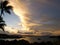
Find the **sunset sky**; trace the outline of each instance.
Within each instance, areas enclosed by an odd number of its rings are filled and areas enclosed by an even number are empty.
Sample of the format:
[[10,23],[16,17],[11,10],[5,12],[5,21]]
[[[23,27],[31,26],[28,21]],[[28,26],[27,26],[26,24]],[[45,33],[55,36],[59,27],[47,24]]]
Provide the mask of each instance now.
[[[7,31],[13,34],[13,33],[17,34],[19,30],[21,33],[19,34],[34,34],[39,35],[37,34],[42,35],[60,35],[60,0],[7,0],[9,1],[9,5],[13,6],[13,11],[11,11],[11,15],[10,15],[6,13],[5,14],[4,19],[6,22],[7,26],[5,27],[5,31]],[[1,32],[3,33],[3,31],[0,31]]]

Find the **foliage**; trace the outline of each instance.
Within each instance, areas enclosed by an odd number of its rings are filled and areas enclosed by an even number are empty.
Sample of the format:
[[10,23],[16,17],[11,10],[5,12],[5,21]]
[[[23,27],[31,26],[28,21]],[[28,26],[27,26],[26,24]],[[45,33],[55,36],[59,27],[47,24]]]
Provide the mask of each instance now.
[[0,4],[1,13],[0,16],[0,30],[1,28],[4,32],[4,26],[6,26],[5,21],[3,19],[2,15],[4,15],[4,11],[5,12],[9,14],[11,14],[10,10],[12,10],[12,6],[8,5],[9,2],[7,1],[1,1]]

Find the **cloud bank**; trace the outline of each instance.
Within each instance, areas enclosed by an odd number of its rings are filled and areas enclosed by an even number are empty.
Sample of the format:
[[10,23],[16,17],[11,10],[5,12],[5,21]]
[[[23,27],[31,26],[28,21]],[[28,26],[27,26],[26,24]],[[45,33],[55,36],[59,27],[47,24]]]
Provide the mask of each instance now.
[[[55,30],[60,31],[60,23],[59,25],[60,21],[60,1],[58,0],[9,0],[11,6],[12,4],[14,11],[16,15],[20,18],[21,22],[20,22],[22,26],[22,30],[28,30],[26,31],[35,30],[32,32],[36,31],[34,32],[38,32],[42,31],[40,32],[44,31],[57,31]],[[58,32],[56,32],[56,33],[57,33]]]

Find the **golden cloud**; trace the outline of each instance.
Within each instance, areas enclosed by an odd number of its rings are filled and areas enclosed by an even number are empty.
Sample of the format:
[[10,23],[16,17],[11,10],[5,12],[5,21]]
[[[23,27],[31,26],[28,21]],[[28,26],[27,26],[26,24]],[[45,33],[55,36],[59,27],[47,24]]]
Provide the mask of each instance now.
[[5,29],[5,31],[7,31],[12,34],[17,34],[18,30],[14,28],[13,28],[10,26],[6,26]]

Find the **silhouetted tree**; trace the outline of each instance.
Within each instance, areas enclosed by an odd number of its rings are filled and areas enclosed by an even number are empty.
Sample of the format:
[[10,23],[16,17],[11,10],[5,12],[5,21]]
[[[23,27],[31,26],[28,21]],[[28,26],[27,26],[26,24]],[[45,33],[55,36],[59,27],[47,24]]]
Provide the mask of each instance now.
[[1,3],[1,16],[5,14],[3,13],[5,12],[9,14],[11,14],[10,10],[12,10],[12,6],[8,5],[9,2],[7,1],[1,1],[0,5]]
[[3,19],[2,15],[4,15],[4,11],[5,12],[9,14],[11,14],[10,10],[12,10],[12,6],[8,5],[9,2],[7,1],[1,1],[0,6],[1,11],[0,18],[0,30],[1,28],[4,32],[4,26],[6,25],[4,20]]
[[4,26],[6,26],[5,22],[1,16],[0,17],[0,30],[1,28],[4,32]]

